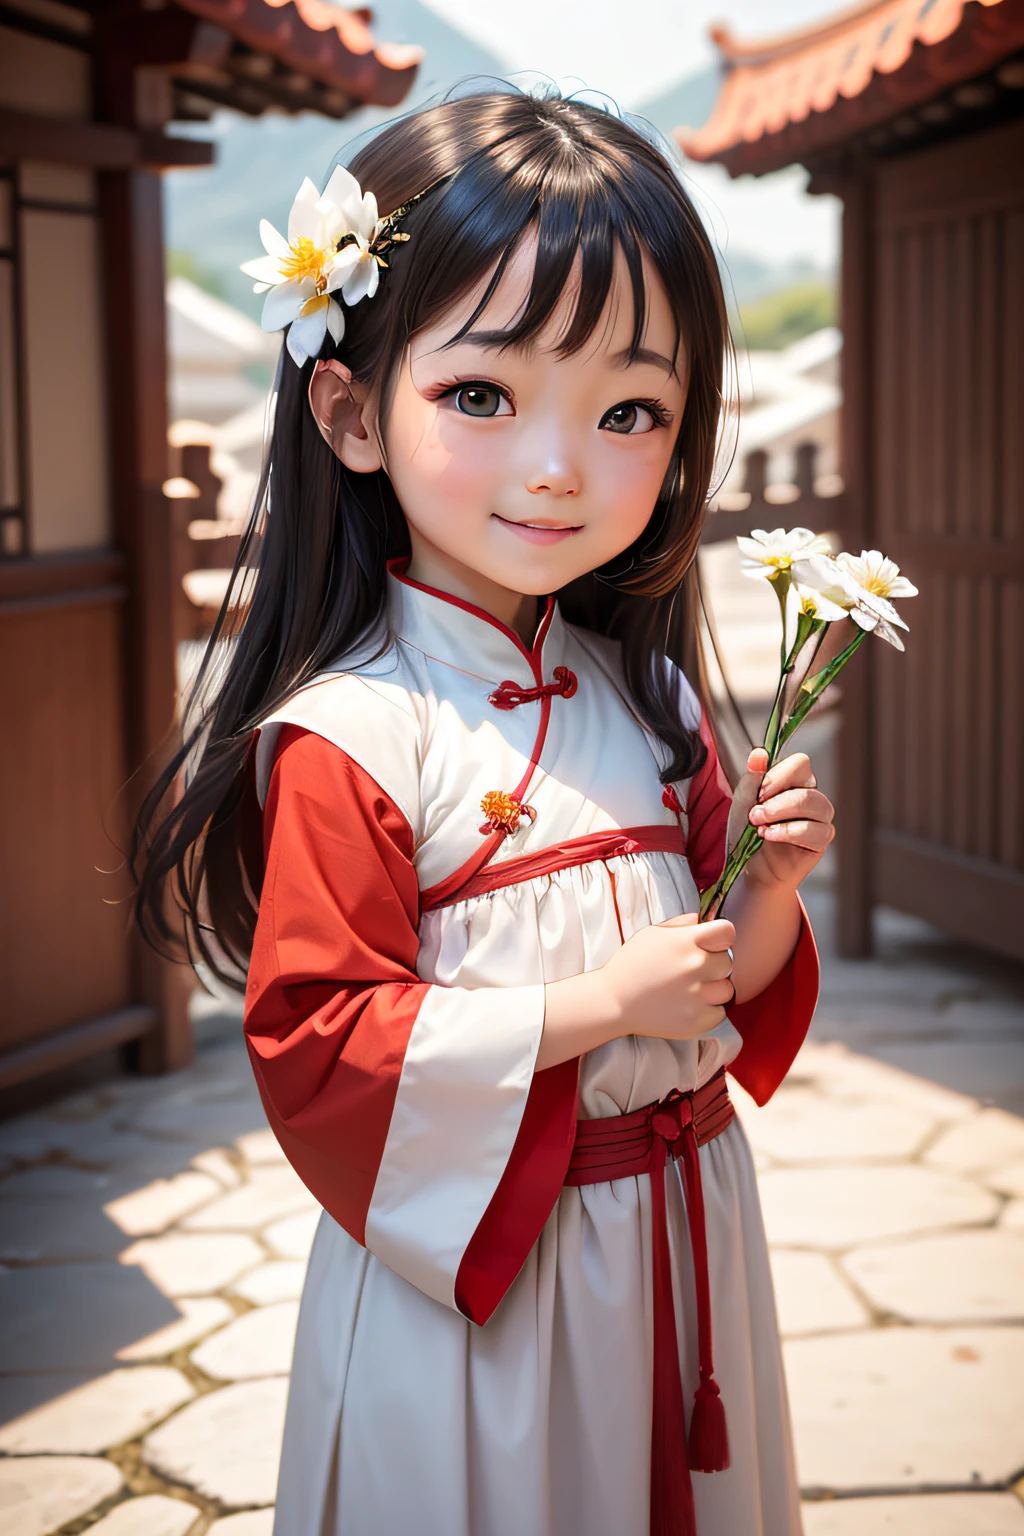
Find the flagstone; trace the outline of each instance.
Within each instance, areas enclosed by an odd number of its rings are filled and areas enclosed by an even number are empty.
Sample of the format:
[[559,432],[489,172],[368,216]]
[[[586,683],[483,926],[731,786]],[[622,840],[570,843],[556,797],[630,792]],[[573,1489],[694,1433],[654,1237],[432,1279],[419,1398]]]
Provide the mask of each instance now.
[[89,1528],[88,1536],[186,1536],[201,1518],[201,1510],[179,1498],[174,1499],[161,1495],[147,1495],[128,1499],[115,1507],[97,1523]]
[[263,1252],[250,1236],[235,1233],[213,1234],[174,1233],[154,1238],[140,1239],[119,1256],[123,1265],[138,1265],[158,1288],[169,1297],[207,1294],[221,1290],[264,1258]]
[[0,1201],[0,1260],[28,1264],[44,1261],[61,1262],[114,1258],[124,1245],[124,1236],[93,1199],[17,1197]]
[[985,1175],[985,1183],[991,1188],[1001,1193],[1015,1197],[1024,1197],[1024,1159],[997,1167]]
[[1024,1321],[1024,1234],[990,1229],[960,1232],[853,1250],[842,1259],[843,1267],[879,1310],[911,1322]]
[[787,1341],[784,1350],[794,1425],[800,1486],[808,1492],[928,1488],[1004,1485],[1024,1459],[1024,1327],[950,1329],[893,1327]]
[[191,1362],[209,1376],[223,1380],[234,1380],[286,1374],[290,1369],[298,1316],[298,1301],[283,1301],[244,1313],[191,1352]]
[[[179,1165],[183,1148],[151,1139],[146,1135],[144,1114],[137,1128],[128,1130],[114,1124],[110,1116],[94,1122],[60,1122],[41,1116],[29,1116],[0,1125],[0,1150],[25,1161],[33,1161],[57,1154],[72,1157],[80,1162],[103,1168],[128,1165],[133,1171],[152,1168],[157,1160],[162,1166],[153,1171],[167,1171],[166,1160],[176,1155]],[[188,1148],[188,1155],[202,1150],[202,1145]]]
[[1024,1113],[1024,1042],[1019,1035],[1015,1038],[978,1039],[961,1037],[954,1040],[880,1043],[872,1048],[873,1054],[910,1074],[958,1089],[977,1099],[989,1100],[1003,1108],[1018,1114]]
[[181,1316],[145,1337],[119,1348],[116,1353],[120,1361],[139,1362],[164,1359],[179,1350],[197,1343],[236,1315],[229,1303],[218,1297],[179,1298],[174,1304]]
[[914,1165],[892,1164],[861,1167],[835,1167],[824,1169],[773,1169],[760,1177],[759,1186],[769,1243],[777,1246],[840,1249],[875,1240],[992,1220],[998,1209],[997,1197],[962,1178]]
[[281,1376],[270,1379],[238,1382],[197,1398],[143,1441],[143,1458],[157,1472],[231,1508],[270,1505],[274,1500],[288,1381]]
[[983,1034],[995,1035],[1000,1034],[1019,1037],[1022,1006],[1020,998],[1006,997],[988,997],[954,1002],[943,1009],[943,1018],[958,1032],[975,1038]]
[[199,1210],[183,1222],[185,1229],[195,1231],[253,1231],[293,1212],[313,1208],[319,1209],[315,1200],[289,1164],[284,1164],[254,1168],[248,1181]]
[[225,1517],[214,1522],[209,1529],[208,1536],[272,1536],[274,1516],[274,1511],[271,1507],[266,1509],[243,1512]]
[[168,1179],[159,1179],[109,1202],[104,1208],[105,1213],[128,1236],[158,1235],[181,1218],[222,1194],[222,1185],[210,1175],[194,1170],[188,1170]]
[[1024,1536],[1024,1504],[1012,1494],[983,1492],[914,1495],[832,1500],[803,1504],[804,1536]]
[[259,1130],[252,1131],[237,1138],[235,1143],[240,1153],[249,1164],[256,1165],[285,1162],[285,1155],[277,1139],[271,1129],[265,1127]]
[[814,1089],[782,1088],[767,1105],[746,1116],[744,1122],[752,1144],[782,1163],[881,1162],[913,1156],[936,1125],[934,1117],[911,1108],[897,1108],[868,1100],[861,1102],[829,1099]]
[[825,1007],[875,998],[889,1006],[936,1007],[950,992],[963,988],[963,973],[929,956],[927,964],[916,963],[907,956],[898,966],[879,957],[869,964],[857,961],[846,961],[829,954],[827,967],[823,969],[822,1001]]
[[147,1104],[141,1117],[128,1122],[130,1128],[173,1141],[186,1140],[200,1134],[208,1134],[210,1126],[216,1126],[218,1137],[232,1139],[266,1122],[254,1080],[245,1062],[236,1058],[231,1061],[234,1071],[227,1075],[213,1075],[193,1081],[178,1090]]
[[781,1332],[785,1336],[795,1336],[833,1330],[845,1330],[868,1325],[870,1319],[867,1311],[825,1255],[797,1250],[773,1249],[770,1254],[772,1273]]
[[48,1163],[20,1170],[0,1182],[0,1202],[16,1197],[35,1200],[48,1199],[72,1199],[79,1200],[108,1198],[114,1182],[114,1175],[108,1171],[85,1170],[63,1163]]
[[264,1231],[263,1237],[275,1254],[286,1259],[308,1260],[321,1213],[317,1209],[302,1212],[275,1222]]
[[90,1382],[98,1373],[62,1371],[0,1374],[0,1426],[4,1426],[63,1395]]
[[841,1043],[812,1040],[805,1043],[798,1054],[787,1083],[805,1081],[816,1086],[832,1099],[850,1098],[890,1105],[897,1109],[912,1109],[942,1122],[958,1120],[977,1113],[978,1101],[965,1094],[923,1079],[888,1063],[867,1056],[854,1054]]
[[976,1172],[1017,1161],[1024,1171],[1024,1119],[1000,1109],[989,1107],[949,1128],[925,1154],[925,1161],[935,1166],[966,1173]]
[[122,1486],[121,1472],[109,1462],[97,1458],[44,1456],[0,1459],[0,1509],[2,1513],[4,1536],[45,1536],[69,1522],[80,1519],[99,1504],[113,1496]]
[[178,1308],[152,1284],[140,1269],[112,1263],[64,1264],[12,1270],[0,1274],[0,1360],[8,1371],[85,1371],[110,1369],[118,1349],[144,1338],[179,1318]]
[[223,1148],[212,1148],[198,1154],[191,1159],[193,1167],[210,1174],[225,1188],[230,1189],[236,1187],[241,1181],[241,1174],[226,1152]]
[[11,1453],[97,1454],[140,1435],[195,1396],[193,1387],[179,1371],[165,1365],[121,1368],[80,1386],[0,1427],[0,1450]]
[[272,1260],[249,1272],[231,1287],[233,1294],[243,1297],[257,1306],[264,1306],[277,1301],[297,1300],[301,1297],[307,1266],[304,1261]]

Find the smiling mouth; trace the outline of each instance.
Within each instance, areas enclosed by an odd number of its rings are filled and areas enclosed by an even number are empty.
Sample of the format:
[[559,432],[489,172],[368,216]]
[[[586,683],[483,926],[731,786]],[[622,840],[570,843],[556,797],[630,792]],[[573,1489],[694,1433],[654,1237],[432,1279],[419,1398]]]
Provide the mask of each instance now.
[[564,525],[541,521],[516,521],[493,514],[497,522],[511,530],[518,536],[534,543],[553,543],[574,535],[582,529],[582,525]]

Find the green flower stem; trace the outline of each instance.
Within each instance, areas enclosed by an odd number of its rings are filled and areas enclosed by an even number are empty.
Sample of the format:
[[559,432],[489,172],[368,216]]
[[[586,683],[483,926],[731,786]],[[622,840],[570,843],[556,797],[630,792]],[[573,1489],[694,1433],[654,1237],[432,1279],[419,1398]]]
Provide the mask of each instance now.
[[[819,672],[806,678],[801,686],[798,701],[792,711],[783,718],[782,705],[787,682],[800,650],[812,634],[819,635],[811,663],[812,669],[828,625],[801,613],[793,647],[783,655],[782,673],[764,743],[769,756],[769,768],[778,761],[783,748],[820,698],[867,637],[867,632],[859,629],[851,643]],[[729,893],[746,866],[764,842],[755,828],[748,823],[730,851],[719,879],[702,894],[698,920],[707,921],[719,915]]]
[[769,578],[780,606],[781,626],[781,640],[780,663],[781,669],[785,669],[787,653],[786,610],[788,593],[792,582],[791,572],[787,569],[780,568],[774,576]]
[[817,674],[805,681],[800,690],[802,696],[785,722],[780,735],[780,746],[785,744],[803,722],[815,704],[867,637],[867,631],[859,630],[849,645]]
[[779,684],[764,739],[764,745],[769,755],[769,766],[776,761],[784,715],[785,697],[790,677],[795,667],[798,658],[808,640],[823,627],[823,622],[802,611],[798,616],[796,632],[791,649],[783,655]]

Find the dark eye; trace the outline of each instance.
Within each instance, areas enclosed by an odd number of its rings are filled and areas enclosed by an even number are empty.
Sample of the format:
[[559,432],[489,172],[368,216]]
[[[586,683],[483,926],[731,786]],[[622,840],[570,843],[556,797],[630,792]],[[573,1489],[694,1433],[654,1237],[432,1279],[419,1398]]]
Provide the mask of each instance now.
[[654,416],[649,409],[635,402],[625,402],[614,407],[606,413],[600,424],[600,428],[622,435],[636,435],[650,432],[655,424]]
[[492,417],[498,414],[504,398],[498,389],[492,386],[481,384],[474,384],[461,387],[455,392],[455,403],[457,410],[466,415],[477,417]]

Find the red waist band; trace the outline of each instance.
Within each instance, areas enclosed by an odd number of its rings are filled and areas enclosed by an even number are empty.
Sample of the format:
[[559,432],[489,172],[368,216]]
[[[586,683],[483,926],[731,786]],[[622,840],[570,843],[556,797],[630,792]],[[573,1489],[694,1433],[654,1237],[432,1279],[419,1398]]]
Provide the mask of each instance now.
[[[697,1536],[690,1471],[714,1472],[729,1467],[729,1454],[725,1415],[713,1369],[711,1308],[705,1216],[698,1148],[723,1132],[736,1116],[722,1070],[695,1092],[672,1091],[666,1098],[625,1116],[580,1121],[565,1185],[583,1186],[646,1173],[651,1179],[654,1349],[651,1460],[650,1536]],[[687,1444],[665,1200],[665,1166],[668,1159],[681,1159],[694,1269],[700,1383],[696,1392]]]
[[494,863],[489,862],[495,850],[489,845],[451,877],[421,893],[421,912],[431,910],[568,868],[640,852],[659,852],[685,854],[685,839],[678,822],[597,832],[555,844],[531,854]]

